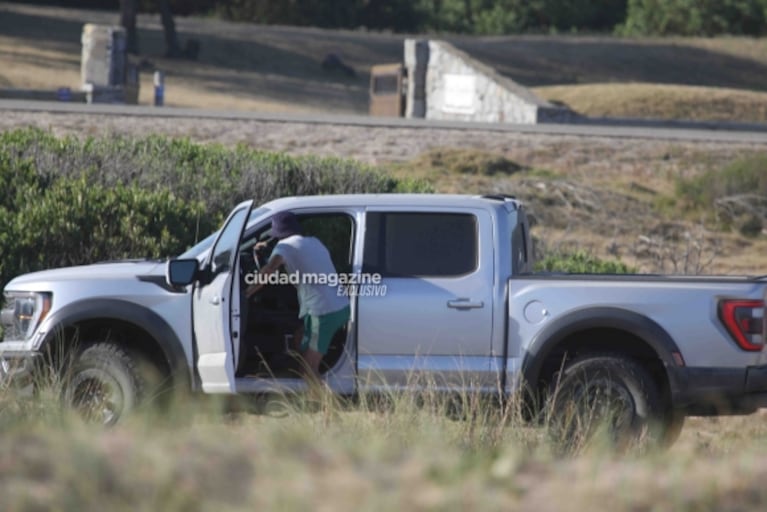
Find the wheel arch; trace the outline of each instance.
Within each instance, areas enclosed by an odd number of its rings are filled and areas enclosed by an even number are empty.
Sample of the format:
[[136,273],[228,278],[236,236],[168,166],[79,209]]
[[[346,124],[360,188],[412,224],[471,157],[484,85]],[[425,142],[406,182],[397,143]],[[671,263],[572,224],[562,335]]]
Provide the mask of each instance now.
[[149,350],[149,356],[164,364],[174,385],[188,385],[190,390],[193,382],[183,345],[169,324],[159,315],[145,307],[127,301],[115,299],[89,299],[69,304],[56,311],[45,320],[46,335],[38,351],[43,352],[56,352],[57,348],[55,344],[60,342],[62,338],[68,343],[67,334],[83,325],[92,326],[127,326],[145,334],[148,337],[137,346],[125,345],[129,349],[133,349],[145,353]]
[[554,321],[539,332],[531,341],[526,350],[522,365],[523,382],[537,392],[541,382],[551,378],[561,366],[565,357],[589,351],[600,352],[611,352],[630,356],[640,360],[655,360],[652,370],[662,392],[672,404],[680,388],[677,358],[680,353],[677,345],[668,333],[652,319],[638,313],[619,308],[604,307],[577,310]]

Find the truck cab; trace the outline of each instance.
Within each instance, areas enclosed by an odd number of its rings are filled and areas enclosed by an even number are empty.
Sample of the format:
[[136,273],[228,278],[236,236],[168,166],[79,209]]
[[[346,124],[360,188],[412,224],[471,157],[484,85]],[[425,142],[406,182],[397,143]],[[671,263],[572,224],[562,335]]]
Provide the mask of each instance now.
[[[521,205],[509,197],[423,196],[379,195],[282,199],[266,204],[253,216],[249,201],[236,207],[208,251],[196,258],[169,261],[167,277],[171,286],[185,286],[190,294],[198,371],[202,391],[232,393],[274,390],[303,390],[306,384],[290,357],[284,340],[290,340],[298,320],[295,288],[286,282],[266,286],[251,300],[244,300],[243,291],[254,269],[252,248],[268,234],[270,216],[286,209],[297,215],[307,236],[317,236],[329,249],[341,282],[336,291],[349,297],[352,313],[350,323],[335,342],[323,368],[328,387],[341,394],[412,385],[413,374],[447,387],[461,384],[474,390],[495,391],[505,380],[506,368],[517,366],[518,354],[506,361],[505,307],[506,281],[514,271],[529,271],[531,261],[529,236]],[[495,251],[498,240],[514,251]]]

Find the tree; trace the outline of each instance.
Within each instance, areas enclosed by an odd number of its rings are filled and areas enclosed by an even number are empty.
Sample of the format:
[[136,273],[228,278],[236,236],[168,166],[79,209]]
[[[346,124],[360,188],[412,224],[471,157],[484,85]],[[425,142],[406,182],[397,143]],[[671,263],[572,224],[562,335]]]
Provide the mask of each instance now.
[[[139,54],[137,24],[138,0],[120,0],[120,13],[121,25],[126,29],[126,44],[128,53]],[[168,57],[175,58],[181,57],[183,54],[179,45],[175,24],[169,0],[159,0],[159,9],[164,30],[166,50],[164,54]]]
[[160,0],[159,4],[161,19],[164,29],[166,49],[165,57],[177,58],[182,56],[182,52],[179,45],[173,17],[169,1],[167,0]]
[[128,53],[139,54],[136,20],[138,7],[137,0],[120,0],[120,13],[121,25],[126,29],[126,44]]

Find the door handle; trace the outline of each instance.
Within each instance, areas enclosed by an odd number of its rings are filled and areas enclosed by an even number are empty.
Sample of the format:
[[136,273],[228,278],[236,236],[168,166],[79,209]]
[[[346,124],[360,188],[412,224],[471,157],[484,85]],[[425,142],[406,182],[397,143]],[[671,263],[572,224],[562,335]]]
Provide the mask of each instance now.
[[218,296],[212,296],[209,301],[211,305],[216,305],[216,306],[220,304],[220,297]]
[[446,305],[450,308],[459,309],[476,309],[484,307],[484,302],[472,300],[468,298],[456,298],[458,299],[449,300]]

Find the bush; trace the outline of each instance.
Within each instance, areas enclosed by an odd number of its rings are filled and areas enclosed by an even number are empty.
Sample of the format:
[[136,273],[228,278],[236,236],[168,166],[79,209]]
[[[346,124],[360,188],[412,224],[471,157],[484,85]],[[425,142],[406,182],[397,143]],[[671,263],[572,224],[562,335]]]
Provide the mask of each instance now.
[[765,32],[767,1],[763,0],[629,0],[625,22],[617,31],[624,35],[665,35],[710,36],[722,34],[759,35]]
[[12,238],[3,248],[8,249],[8,256],[0,264],[0,275],[6,276],[5,265],[9,265],[17,272],[52,266],[63,266],[110,259],[123,259],[129,257],[162,257],[174,255],[199,235],[205,235],[217,228],[203,212],[202,203],[180,200],[167,190],[146,190],[133,186],[118,185],[110,188],[89,185],[85,179],[60,179],[49,188],[30,196],[30,200],[16,211],[10,227]]
[[742,194],[752,194],[767,196],[767,152],[742,158],[721,169],[712,170],[692,179],[677,181],[677,194],[690,204],[697,207],[712,208],[716,200],[724,197]]
[[542,259],[536,262],[535,269],[542,272],[560,272],[578,274],[617,274],[636,273],[636,269],[629,266],[622,262],[615,260],[602,260],[582,250],[571,252],[557,252],[548,254]]
[[739,228],[741,234],[747,237],[756,237],[760,235],[763,231],[764,227],[764,223],[762,219],[758,216],[754,215],[749,215],[744,221]]
[[111,136],[81,140],[74,137],[58,138],[41,130],[25,129],[0,133],[0,226],[0,286],[19,273],[49,267],[131,257],[162,257],[177,254],[216,228],[236,203],[252,197],[258,204],[281,196],[337,193],[428,192],[431,187],[418,180],[397,181],[369,166],[352,161],[333,158],[299,157],[253,150],[244,146],[229,148],[219,145],[200,145],[187,140],[152,136],[141,138]]
[[[171,139],[159,136],[140,138],[112,136],[82,140],[72,137],[58,139],[45,132],[33,129],[10,132],[0,135],[0,166],[4,161],[12,167],[19,165],[28,166],[43,184],[59,178],[78,178],[86,174],[88,183],[108,187],[133,184],[149,190],[170,189],[181,200],[204,201],[205,211],[219,222],[236,202],[251,198],[259,203],[283,196],[334,193],[390,192],[403,190],[402,184],[371,167],[357,162],[335,158],[293,157],[282,154],[255,150],[245,146],[230,148],[219,145],[200,145],[185,139]],[[429,190],[427,186],[419,182],[410,182],[403,191]]]

